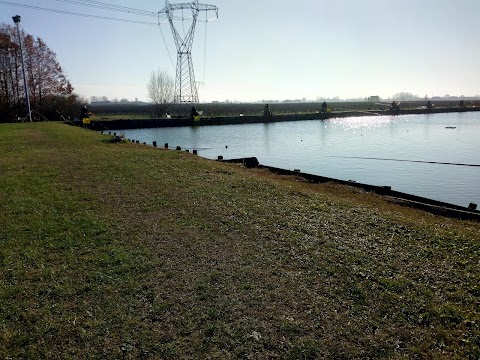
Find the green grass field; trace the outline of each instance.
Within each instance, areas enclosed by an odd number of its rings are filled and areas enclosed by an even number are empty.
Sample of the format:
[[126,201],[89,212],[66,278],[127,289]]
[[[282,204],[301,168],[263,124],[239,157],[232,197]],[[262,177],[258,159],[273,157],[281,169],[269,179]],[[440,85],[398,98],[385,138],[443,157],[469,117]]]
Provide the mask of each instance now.
[[263,170],[248,170],[238,166],[206,160],[183,152],[163,150],[131,143],[112,144],[107,136],[57,123],[0,125],[0,358],[62,359],[105,358],[185,358],[316,359],[391,358],[473,359],[480,358],[480,223],[443,218],[390,203],[378,196],[332,184],[311,184],[292,178],[275,176]]

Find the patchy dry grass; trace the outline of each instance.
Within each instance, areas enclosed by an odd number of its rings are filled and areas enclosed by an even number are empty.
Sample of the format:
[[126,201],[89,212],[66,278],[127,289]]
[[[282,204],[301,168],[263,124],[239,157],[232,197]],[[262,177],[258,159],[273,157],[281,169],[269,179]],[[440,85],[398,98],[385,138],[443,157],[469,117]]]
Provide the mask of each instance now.
[[443,218],[386,202],[383,198],[333,184],[315,185],[233,165],[209,161],[182,152],[166,151],[128,143],[109,144],[102,135],[56,123],[0,125],[0,358],[278,358],[293,359],[328,358],[480,358],[480,224]]

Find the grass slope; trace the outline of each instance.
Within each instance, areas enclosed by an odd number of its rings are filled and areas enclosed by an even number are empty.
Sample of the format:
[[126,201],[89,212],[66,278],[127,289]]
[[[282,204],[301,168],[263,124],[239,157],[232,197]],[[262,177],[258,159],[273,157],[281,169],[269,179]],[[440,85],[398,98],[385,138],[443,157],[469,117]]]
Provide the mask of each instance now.
[[480,358],[480,224],[443,218],[390,204],[379,197],[336,185],[315,185],[199,158],[182,152],[166,151],[129,143],[112,144],[102,135],[56,123],[0,125],[0,358],[274,358],[297,359],[322,358]]

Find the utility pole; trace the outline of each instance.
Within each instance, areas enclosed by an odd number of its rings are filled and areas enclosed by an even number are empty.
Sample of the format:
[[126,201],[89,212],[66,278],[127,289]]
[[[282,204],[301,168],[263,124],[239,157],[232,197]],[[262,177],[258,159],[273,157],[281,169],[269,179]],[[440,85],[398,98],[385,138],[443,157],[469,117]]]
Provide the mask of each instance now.
[[12,17],[13,20],[16,25],[17,29],[19,45],[21,54],[22,66],[23,77],[26,100],[27,110],[30,122],[32,122],[31,109],[30,105],[29,94],[27,84],[27,80],[26,76],[24,59],[22,43],[19,24],[21,19],[22,18],[18,15]]
[[[200,4],[198,0],[188,3],[171,4],[166,0],[165,8],[159,11],[159,14],[166,14],[172,31],[177,50],[177,59],[175,85],[174,103],[191,103],[195,104],[199,102],[197,86],[196,85],[191,52],[197,18],[200,11],[214,11],[218,19],[218,9],[215,5]],[[192,16],[192,22],[184,38],[183,39],[173,24],[174,16],[174,12],[181,9],[182,13],[181,21],[184,21],[183,14],[183,10],[191,10]]]

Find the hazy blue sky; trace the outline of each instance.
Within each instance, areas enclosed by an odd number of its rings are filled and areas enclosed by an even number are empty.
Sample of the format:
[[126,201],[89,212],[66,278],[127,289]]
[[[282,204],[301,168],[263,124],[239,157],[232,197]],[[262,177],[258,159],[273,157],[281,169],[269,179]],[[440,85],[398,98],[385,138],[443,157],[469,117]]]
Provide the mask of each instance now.
[[[219,6],[219,19],[208,24],[206,42],[206,61],[204,65],[205,23],[198,23],[192,55],[197,79],[205,83],[199,87],[200,101],[224,100],[251,101],[266,99],[291,99],[341,96],[347,98],[377,95],[386,98],[398,92],[406,91],[421,95],[480,95],[480,0],[230,0],[209,0],[201,2]],[[160,68],[175,76],[176,51],[168,23],[160,26],[168,44],[170,59],[158,26],[125,23],[44,12],[0,3],[0,22],[14,24],[10,16],[21,15],[23,30],[45,40],[55,52],[76,92],[86,97],[99,96],[147,100],[146,84],[151,72]],[[138,20],[157,23],[154,17],[140,17],[113,11],[104,11],[54,0],[10,0],[10,2],[75,12]],[[103,2],[156,12],[165,6],[164,0],[103,0]]]

